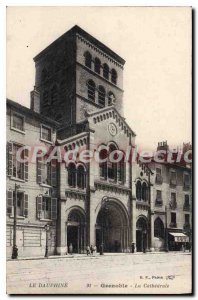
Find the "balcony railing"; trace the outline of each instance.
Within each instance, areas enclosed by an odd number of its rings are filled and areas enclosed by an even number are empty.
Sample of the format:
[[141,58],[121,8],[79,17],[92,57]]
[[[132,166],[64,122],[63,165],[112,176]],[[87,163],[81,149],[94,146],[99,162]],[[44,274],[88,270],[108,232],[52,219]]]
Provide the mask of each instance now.
[[159,206],[158,207],[163,205],[163,203],[162,199],[156,199],[155,204],[155,206]]
[[171,222],[169,226],[169,227],[173,228],[177,228],[177,223],[173,222]]
[[170,209],[175,210],[177,207],[177,202],[172,202],[172,200],[169,204]]
[[162,184],[163,182],[163,177],[161,175],[157,174],[156,173],[156,177],[155,182],[158,184]]
[[183,210],[184,211],[190,211],[190,205],[185,205],[184,203]]
[[176,186],[177,184],[177,183],[176,179],[170,179],[170,185],[172,186]]
[[184,182],[183,188],[186,190],[189,190],[190,188],[190,183],[188,182]]

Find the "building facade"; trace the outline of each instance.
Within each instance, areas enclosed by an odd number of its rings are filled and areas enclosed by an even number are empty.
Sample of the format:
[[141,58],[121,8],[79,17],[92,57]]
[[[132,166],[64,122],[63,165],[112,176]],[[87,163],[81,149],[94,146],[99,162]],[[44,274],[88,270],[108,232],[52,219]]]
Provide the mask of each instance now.
[[[182,179],[191,173],[186,167],[176,169],[179,186],[170,186],[167,168],[175,168],[165,165],[148,164],[138,161],[132,162],[131,153],[127,154],[127,149],[135,149],[135,133],[128,125],[123,115],[123,70],[125,61],[118,55],[79,27],[75,26],[50,45],[35,57],[36,79],[34,89],[31,93],[31,105],[30,109],[20,105],[13,101],[7,99],[7,254],[10,258],[13,244],[13,208],[16,204],[17,213],[16,240],[19,256],[44,256],[47,242],[49,254],[64,255],[68,253],[68,246],[72,245],[74,253],[85,253],[87,245],[103,246],[105,252],[131,252],[133,246],[135,251],[164,250],[165,229],[178,233],[179,238],[185,230],[182,225],[191,223],[190,209],[184,213],[183,202],[191,198],[190,192],[182,184]],[[69,159],[47,160],[56,147]],[[174,198],[176,193],[178,213],[175,220],[173,205],[166,208],[169,200]],[[23,146],[27,147],[20,153],[25,162],[17,162],[17,151]],[[161,169],[162,183],[157,182],[159,169]],[[119,153],[122,158],[114,157],[113,152]],[[46,225],[50,225],[50,231],[45,231]],[[163,203],[159,203],[160,190]],[[47,149],[43,156],[42,149]],[[114,159],[109,161],[111,154]]]
[[[154,231],[152,244],[152,248],[156,249],[159,248],[166,249],[164,228],[167,228],[167,246],[169,250],[181,250],[182,246],[189,248],[191,243],[192,233],[192,198],[191,175],[191,167],[182,160],[179,163],[175,162],[170,163],[165,160],[164,162],[151,162],[149,165],[154,175],[153,180],[153,185],[151,191],[152,194],[151,199],[151,217]],[[183,157],[184,153],[175,152],[171,152],[166,142],[158,143],[157,151],[162,150],[166,151],[166,157],[170,152],[173,159],[179,156]]]

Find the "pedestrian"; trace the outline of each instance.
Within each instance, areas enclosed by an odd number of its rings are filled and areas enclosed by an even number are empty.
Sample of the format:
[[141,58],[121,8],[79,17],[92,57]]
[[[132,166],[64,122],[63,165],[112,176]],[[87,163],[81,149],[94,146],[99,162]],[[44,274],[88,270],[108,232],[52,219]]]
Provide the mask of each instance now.
[[88,246],[86,247],[87,255],[87,256],[90,255],[90,247]]
[[93,245],[91,245],[90,250],[91,255],[93,256],[93,254],[94,250]]
[[94,248],[94,255],[96,255],[97,251],[97,247],[96,246],[92,247]]
[[135,245],[136,244],[132,243],[131,250],[132,254],[133,253],[135,252]]
[[103,255],[103,244],[101,244],[99,249],[100,253],[100,255]]
[[72,243],[70,243],[69,248],[69,252],[72,256],[73,252],[73,247]]

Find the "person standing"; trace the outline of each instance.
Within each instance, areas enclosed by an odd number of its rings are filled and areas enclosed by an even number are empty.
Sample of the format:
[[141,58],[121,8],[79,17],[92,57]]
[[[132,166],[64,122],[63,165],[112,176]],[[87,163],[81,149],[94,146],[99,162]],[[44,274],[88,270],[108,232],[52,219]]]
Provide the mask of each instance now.
[[100,250],[100,255],[103,255],[103,244],[101,244],[100,247],[99,252]]
[[87,256],[90,255],[90,247],[88,245],[86,249],[87,253]]
[[92,257],[93,255],[94,250],[93,245],[91,245],[90,250]]
[[73,247],[72,243],[70,243],[69,248],[69,252],[72,256],[73,252]]

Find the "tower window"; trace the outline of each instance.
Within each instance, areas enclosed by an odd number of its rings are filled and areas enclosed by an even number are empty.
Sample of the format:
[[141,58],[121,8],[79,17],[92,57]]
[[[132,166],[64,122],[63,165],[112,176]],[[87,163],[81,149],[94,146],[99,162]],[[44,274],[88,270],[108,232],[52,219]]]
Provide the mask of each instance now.
[[103,66],[103,77],[107,79],[109,79],[109,66],[105,63]]
[[111,82],[115,84],[117,84],[117,73],[115,69],[112,69],[111,74]]
[[96,58],[95,57],[95,62],[94,69],[96,73],[100,74],[101,63],[100,59]]
[[91,54],[87,51],[87,53],[86,51],[84,55],[85,59],[85,66],[86,66],[91,69],[92,59],[92,58]]
[[109,106],[115,104],[115,95],[111,92],[109,92],[108,95],[108,104]]
[[95,101],[95,83],[91,80],[89,80],[87,86],[88,84],[88,99],[92,101]]
[[105,105],[105,93],[106,95],[105,90],[103,86],[99,86],[98,95],[98,101],[100,105],[104,107]]

